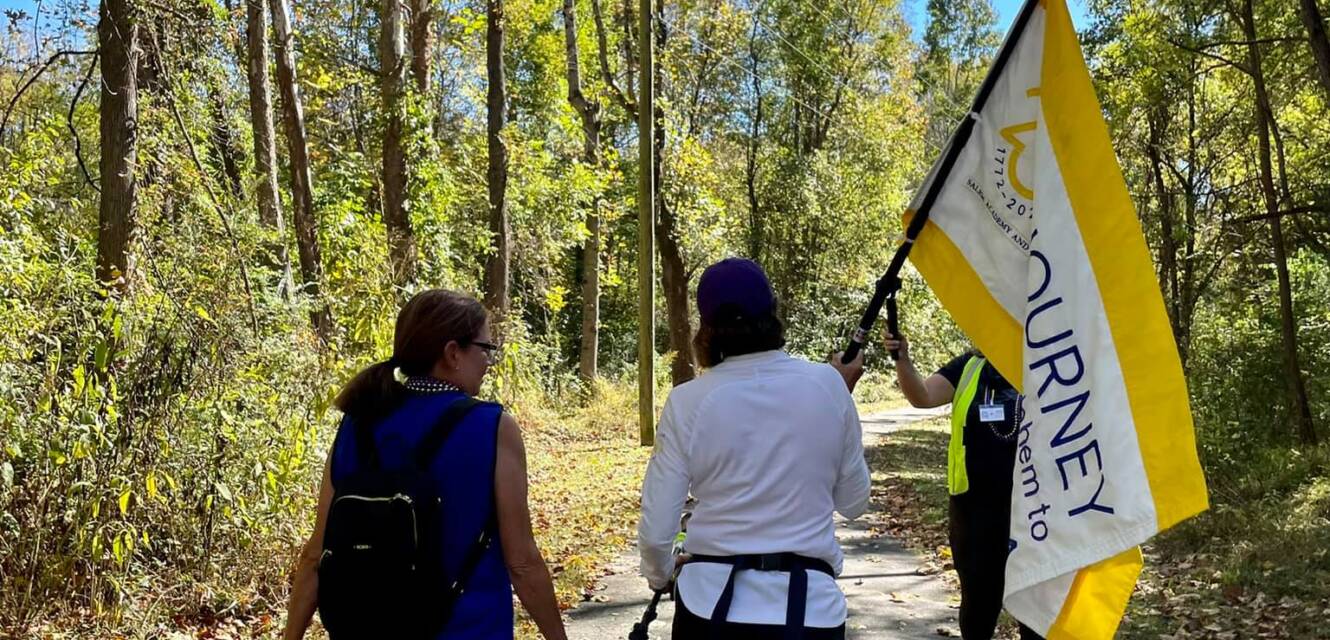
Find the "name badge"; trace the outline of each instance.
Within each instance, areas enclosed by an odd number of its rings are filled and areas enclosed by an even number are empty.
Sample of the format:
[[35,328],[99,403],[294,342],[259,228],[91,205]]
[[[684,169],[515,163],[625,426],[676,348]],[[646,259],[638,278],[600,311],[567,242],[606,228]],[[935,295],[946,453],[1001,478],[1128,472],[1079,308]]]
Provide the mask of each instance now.
[[1000,422],[1005,421],[1005,406],[1001,404],[985,404],[979,406],[979,416],[981,422]]

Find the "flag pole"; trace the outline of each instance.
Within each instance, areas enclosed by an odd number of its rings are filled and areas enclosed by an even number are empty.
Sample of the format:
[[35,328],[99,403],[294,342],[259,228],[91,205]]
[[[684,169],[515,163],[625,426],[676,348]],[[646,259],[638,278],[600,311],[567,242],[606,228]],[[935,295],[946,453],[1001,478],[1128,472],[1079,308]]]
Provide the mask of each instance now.
[[[992,67],[978,90],[970,109],[957,128],[920,206],[907,227],[905,239],[897,249],[885,273],[876,283],[875,292],[844,352],[842,363],[850,363],[862,349],[877,317],[885,303],[888,313],[888,330],[895,336],[899,336],[897,296],[902,284],[899,274],[912,247],[924,227],[933,206],[962,151],[968,142],[978,118],[1037,6],[1041,0],[1026,0],[1000,49]],[[894,361],[899,356],[894,349],[890,354]]]

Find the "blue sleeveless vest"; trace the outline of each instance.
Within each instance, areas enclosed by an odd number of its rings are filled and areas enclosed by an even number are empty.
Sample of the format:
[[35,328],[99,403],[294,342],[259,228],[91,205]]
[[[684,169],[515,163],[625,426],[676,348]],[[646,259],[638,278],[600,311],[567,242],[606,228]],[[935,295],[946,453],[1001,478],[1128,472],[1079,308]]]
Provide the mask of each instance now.
[[[449,436],[430,467],[430,475],[435,479],[446,510],[443,544],[446,576],[456,575],[466,553],[494,510],[494,466],[497,447],[497,424],[503,406],[487,402],[474,407]],[[514,632],[512,587],[503,559],[500,541],[496,537],[468,583],[447,625],[435,640],[512,640]],[[464,396],[459,392],[411,393],[403,405],[374,429],[375,443],[385,469],[408,464],[416,447],[448,406]],[[333,447],[331,470],[333,486],[356,469],[359,459],[351,419],[344,418]]]

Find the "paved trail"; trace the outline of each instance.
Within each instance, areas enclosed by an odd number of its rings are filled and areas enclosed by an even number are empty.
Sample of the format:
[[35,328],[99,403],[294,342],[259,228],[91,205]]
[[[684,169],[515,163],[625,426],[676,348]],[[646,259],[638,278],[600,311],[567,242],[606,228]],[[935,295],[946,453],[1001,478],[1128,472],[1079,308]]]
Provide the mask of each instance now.
[[[862,521],[846,522],[837,517],[837,537],[846,553],[843,571],[838,581],[847,598],[850,613],[846,636],[853,640],[908,640],[937,638],[944,635],[956,635],[956,610],[952,608],[953,594],[936,570],[928,568],[923,558],[905,548],[890,536],[874,536]],[[584,603],[569,613],[569,635],[574,640],[608,640],[626,638],[634,623],[639,620],[650,598],[645,581],[638,575],[636,550],[630,550],[609,566],[609,575],[602,580],[595,601]],[[866,445],[904,426],[942,414],[937,410],[897,409],[862,417]],[[651,640],[669,639],[674,604],[666,599],[659,607],[660,617],[651,626]]]

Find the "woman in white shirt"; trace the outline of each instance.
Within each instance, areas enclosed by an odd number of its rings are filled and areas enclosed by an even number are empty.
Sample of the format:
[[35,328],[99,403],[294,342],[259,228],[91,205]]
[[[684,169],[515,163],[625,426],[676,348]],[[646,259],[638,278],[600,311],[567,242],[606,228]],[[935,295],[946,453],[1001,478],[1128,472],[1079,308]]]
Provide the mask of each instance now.
[[834,535],[833,510],[854,519],[867,507],[870,486],[857,410],[848,390],[862,372],[862,360],[843,367],[833,358],[834,367],[794,358],[784,352],[783,327],[776,316],[776,299],[764,272],[751,260],[731,258],[710,266],[699,280],[697,300],[701,324],[694,342],[696,355],[708,372],[672,390],[658,425],[656,443],[643,486],[639,542],[643,572],[653,590],[667,589],[677,569],[671,551],[687,496],[697,499],[688,526],[687,561],[678,572],[674,638],[845,638],[846,602],[835,581],[843,555]]

